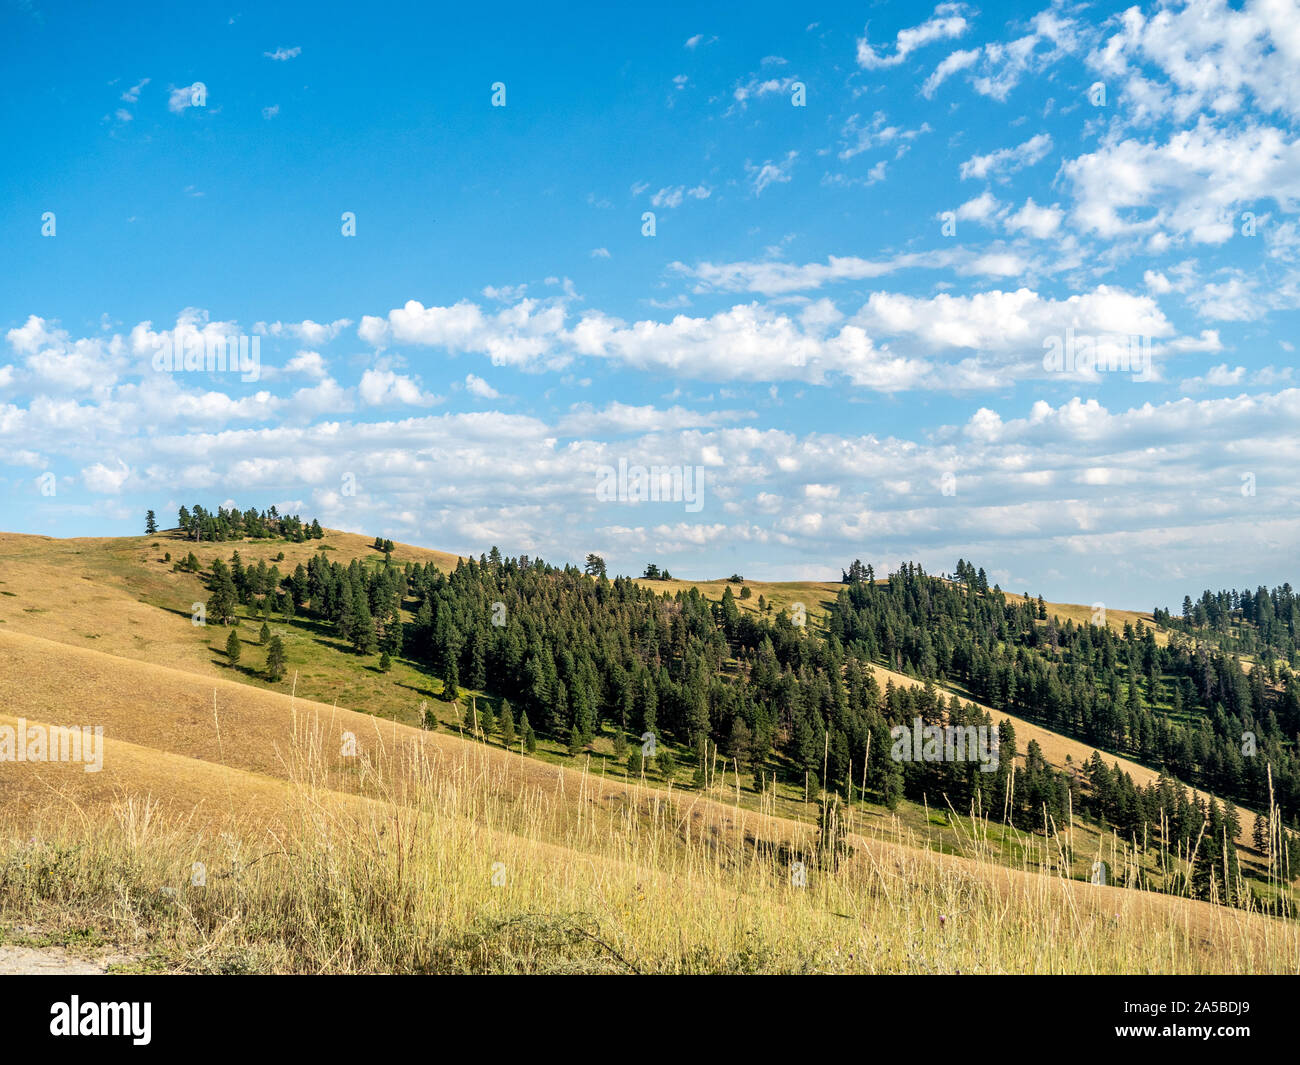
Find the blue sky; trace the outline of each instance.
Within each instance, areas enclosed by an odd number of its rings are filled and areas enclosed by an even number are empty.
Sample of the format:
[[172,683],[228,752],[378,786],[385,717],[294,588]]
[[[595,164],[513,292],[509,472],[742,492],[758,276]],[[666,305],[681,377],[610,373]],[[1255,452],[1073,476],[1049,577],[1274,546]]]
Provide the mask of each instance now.
[[[475,555],[491,546],[568,562],[597,550],[621,573],[654,561],[681,576],[833,577],[856,556],[885,568],[909,558],[941,572],[966,556],[1011,590],[1146,609],[1209,588],[1289,581],[1297,545],[1300,394],[1293,370],[1300,303],[1300,13],[1289,3],[831,5],[754,4],[744,9],[574,7],[561,16],[510,3],[448,13],[420,5],[349,9],[287,4],[270,13],[204,4],[115,7],[26,3],[0,8],[0,263],[0,528],[62,536],[136,533],[149,506],[170,522],[179,504],[281,506],[333,526]],[[619,464],[704,472],[702,504],[602,497],[600,472]],[[155,369],[158,346],[191,338],[257,340],[258,375]],[[1044,356],[1094,340],[1105,368]]]

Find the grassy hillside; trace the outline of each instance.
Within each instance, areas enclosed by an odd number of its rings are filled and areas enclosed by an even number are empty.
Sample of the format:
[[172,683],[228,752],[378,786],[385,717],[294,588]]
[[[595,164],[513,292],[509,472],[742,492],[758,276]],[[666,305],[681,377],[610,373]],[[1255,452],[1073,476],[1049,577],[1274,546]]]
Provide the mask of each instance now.
[[[193,549],[205,565],[238,549],[246,564],[277,560],[283,574],[321,547],[340,560],[382,558],[363,537],[329,531],[323,541],[299,545],[274,540],[191,545],[171,535],[86,541],[0,535],[0,673],[7,695],[0,723],[102,724],[107,746],[101,774],[58,763],[0,764],[0,928],[39,927],[66,940],[143,937],[150,965],[196,970],[747,971],[1287,971],[1300,964],[1297,924],[1197,902],[1085,882],[1098,859],[1119,883],[1142,861],[1119,841],[1080,822],[1035,834],[904,801],[896,813],[854,803],[834,871],[817,845],[818,805],[787,786],[757,792],[723,765],[703,790],[678,780],[630,779],[604,735],[579,759],[547,742],[531,758],[462,736],[471,702],[442,702],[441,685],[402,657],[384,674],[306,616],[269,624],[286,641],[291,669],[282,683],[265,681],[255,622],[238,626],[247,644],[238,668],[226,661],[224,627],[192,625],[190,607],[208,596],[199,578],[163,561]],[[1082,764],[1092,749],[1025,722],[1015,722],[1021,744],[1034,737],[1059,765]],[[837,585],[757,585],[741,606],[818,592],[833,597]],[[454,565],[454,557],[395,544],[394,559]],[[188,881],[197,860],[210,874],[201,889]],[[435,732],[416,727],[426,709],[441,719]],[[791,883],[796,861],[805,863],[806,886]]]

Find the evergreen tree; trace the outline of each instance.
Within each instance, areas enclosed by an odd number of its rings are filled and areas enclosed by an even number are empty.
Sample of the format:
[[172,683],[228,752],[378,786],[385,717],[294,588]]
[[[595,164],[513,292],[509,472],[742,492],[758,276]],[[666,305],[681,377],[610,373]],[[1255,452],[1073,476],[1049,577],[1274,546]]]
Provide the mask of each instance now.
[[508,749],[512,748],[517,738],[513,713],[508,701],[503,699],[500,706],[500,712],[498,716],[498,728],[504,746]]
[[375,651],[377,643],[376,631],[366,595],[362,594],[353,596],[350,630],[350,638],[355,649],[361,654],[369,654]]
[[230,570],[219,558],[213,561],[213,575],[210,583],[211,593],[207,605],[207,615],[210,620],[216,621],[223,625],[235,620],[238,601],[238,593],[231,576]]
[[1268,820],[1264,814],[1256,813],[1253,824],[1252,833],[1252,842],[1255,850],[1262,854],[1267,855],[1268,849],[1269,828]]
[[267,653],[266,670],[268,679],[274,682],[280,681],[284,676],[286,665],[286,655],[280,636],[276,635],[271,638]]
[[485,741],[489,741],[496,730],[497,724],[489,704],[486,700],[480,705],[475,698],[475,706],[478,718],[478,727]]
[[237,631],[232,629],[229,634],[226,644],[226,651],[229,662],[233,666],[237,665],[240,659],[242,646]]
[[146,535],[153,535],[157,533],[158,529],[155,513],[152,509],[147,511],[146,520]]
[[669,782],[674,780],[678,766],[676,757],[666,745],[656,749],[655,764],[658,772],[664,781]]

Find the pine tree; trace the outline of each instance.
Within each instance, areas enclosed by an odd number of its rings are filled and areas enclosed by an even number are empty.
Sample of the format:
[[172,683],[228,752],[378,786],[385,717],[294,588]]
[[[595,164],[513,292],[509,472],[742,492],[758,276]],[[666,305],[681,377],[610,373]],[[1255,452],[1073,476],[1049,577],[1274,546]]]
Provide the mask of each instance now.
[[670,782],[674,779],[678,768],[677,760],[672,751],[665,746],[657,747],[656,756],[654,760],[656,768],[660,775],[665,781]]
[[520,730],[522,739],[527,753],[532,754],[536,751],[537,743],[535,734],[529,723],[527,714],[526,712],[521,715],[520,724]]
[[152,509],[147,511],[146,520],[146,535],[153,535],[157,533],[158,529],[155,513]]
[[266,646],[271,638],[271,634],[268,623],[264,621],[260,629],[259,636],[259,642],[262,646]]
[[388,653],[386,651],[381,654],[379,664],[379,668],[382,672],[386,673],[390,671],[392,666],[391,659]]
[[376,648],[376,632],[367,597],[364,593],[353,597],[351,625],[351,642],[358,652],[364,654],[373,653]]
[[224,625],[235,619],[238,600],[238,594],[232,579],[229,568],[219,559],[213,561],[212,593],[207,604],[207,617]]
[[498,716],[498,728],[504,745],[508,750],[513,746],[516,739],[516,729],[512,710],[508,701],[503,699],[500,706],[500,712]]
[[286,656],[281,638],[277,635],[272,637],[268,649],[266,667],[268,679],[277,683],[284,676],[286,664]]
[[471,656],[470,675],[470,687],[477,691],[482,691],[486,686],[486,666],[484,640],[481,630],[476,629],[471,640],[470,651]]
[[229,634],[226,645],[226,651],[228,659],[232,666],[237,665],[240,659],[242,645],[236,630],[232,629]]

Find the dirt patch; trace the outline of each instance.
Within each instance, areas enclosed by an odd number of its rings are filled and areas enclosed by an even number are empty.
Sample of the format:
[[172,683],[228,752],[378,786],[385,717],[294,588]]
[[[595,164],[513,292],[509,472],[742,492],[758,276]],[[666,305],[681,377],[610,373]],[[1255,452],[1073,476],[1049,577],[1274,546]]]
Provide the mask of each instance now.
[[19,946],[0,946],[0,975],[101,975],[107,972],[107,963],[96,963],[72,957],[60,948],[35,948]]

